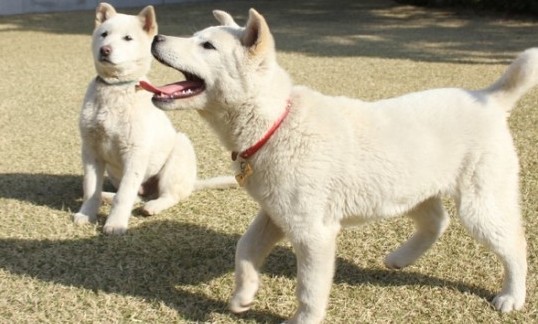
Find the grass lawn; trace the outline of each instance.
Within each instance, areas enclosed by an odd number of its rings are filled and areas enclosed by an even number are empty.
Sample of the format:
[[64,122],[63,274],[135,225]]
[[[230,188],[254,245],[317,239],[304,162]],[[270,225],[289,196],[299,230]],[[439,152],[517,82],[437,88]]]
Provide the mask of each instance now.
[[[263,272],[263,284],[252,310],[241,316],[232,315],[226,308],[233,286],[233,260],[235,245],[255,213],[258,206],[240,189],[201,191],[158,216],[143,218],[135,210],[127,236],[103,237],[100,226],[74,227],[70,215],[80,207],[82,194],[82,168],[79,153],[78,114],[87,84],[95,75],[89,46],[94,17],[93,12],[63,13],[0,17],[0,230],[0,323],[192,323],[276,323],[290,316],[295,308],[295,258],[288,243],[281,243],[269,258]],[[499,14],[479,14],[401,6],[390,0],[268,1],[236,1],[160,6],[155,9],[162,34],[185,35],[215,23],[210,10],[217,8],[230,11],[243,24],[250,6],[264,14],[275,34],[280,64],[288,70],[295,81],[329,94],[376,100],[426,88],[451,86],[477,89],[493,83],[519,51],[537,45],[538,21]],[[523,311],[502,315],[487,303],[501,287],[502,269],[496,257],[472,240],[459,225],[450,201],[446,201],[454,220],[444,236],[418,263],[402,271],[385,270],[381,259],[412,233],[411,222],[405,218],[344,230],[339,237],[336,272],[326,323],[529,323],[538,321],[538,88],[521,99],[509,120],[521,161],[521,188],[522,210],[526,225],[529,255],[528,300]],[[201,178],[229,173],[229,155],[195,112],[169,112],[175,126],[190,136],[196,148]],[[173,80],[177,73],[154,63],[150,77],[156,84]],[[110,206],[102,206],[100,217],[105,218]],[[140,8],[122,11],[136,14]]]

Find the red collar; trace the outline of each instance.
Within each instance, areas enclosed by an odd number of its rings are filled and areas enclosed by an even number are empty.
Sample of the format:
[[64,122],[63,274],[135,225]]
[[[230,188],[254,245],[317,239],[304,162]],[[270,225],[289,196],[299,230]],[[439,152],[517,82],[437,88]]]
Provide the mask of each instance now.
[[262,148],[264,144],[266,144],[271,137],[276,131],[282,123],[288,114],[290,110],[291,106],[291,100],[288,98],[286,108],[282,115],[277,119],[271,127],[261,139],[253,145],[245,150],[241,152],[233,151],[232,154],[232,160],[235,161],[238,156],[245,160],[247,159],[256,153]]

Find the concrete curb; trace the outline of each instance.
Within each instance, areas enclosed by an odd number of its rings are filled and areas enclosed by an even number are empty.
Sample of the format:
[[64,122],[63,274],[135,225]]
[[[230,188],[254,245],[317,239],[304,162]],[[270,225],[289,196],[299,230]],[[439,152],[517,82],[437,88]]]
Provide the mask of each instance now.
[[[15,0],[17,1],[10,0],[6,1],[0,1],[0,16],[7,15],[33,13],[56,12],[82,10],[90,10],[95,8],[102,0]],[[157,5],[192,2],[200,2],[205,0],[103,0],[119,8],[144,6],[149,5]]]

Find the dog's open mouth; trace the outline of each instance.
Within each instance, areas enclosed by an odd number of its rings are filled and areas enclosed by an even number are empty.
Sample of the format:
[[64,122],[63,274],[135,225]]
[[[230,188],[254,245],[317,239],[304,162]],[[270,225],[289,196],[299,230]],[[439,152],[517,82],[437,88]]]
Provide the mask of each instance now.
[[202,93],[205,89],[205,84],[203,80],[195,75],[187,72],[183,72],[187,80],[180,81],[175,83],[168,84],[163,86],[157,87],[145,81],[140,81],[139,86],[149,92],[154,93],[153,99],[156,100],[166,101],[171,100],[188,98]]

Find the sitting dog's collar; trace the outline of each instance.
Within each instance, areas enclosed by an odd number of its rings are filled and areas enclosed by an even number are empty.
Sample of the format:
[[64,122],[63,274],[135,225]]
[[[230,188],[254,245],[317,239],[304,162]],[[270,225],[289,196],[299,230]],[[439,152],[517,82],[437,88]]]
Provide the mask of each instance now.
[[250,147],[245,150],[241,152],[233,151],[231,155],[232,161],[236,161],[237,157],[240,157],[245,160],[247,159],[259,151],[268,141],[280,126],[289,113],[291,106],[291,101],[292,100],[288,99],[285,111],[282,114],[274,123],[271,127],[260,140]]
[[97,76],[96,78],[96,82],[102,83],[106,85],[115,86],[123,86],[132,85],[138,88],[138,85],[139,81],[137,80],[121,81],[113,82],[109,82],[104,79],[100,76]]

